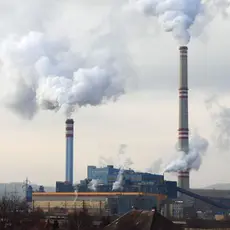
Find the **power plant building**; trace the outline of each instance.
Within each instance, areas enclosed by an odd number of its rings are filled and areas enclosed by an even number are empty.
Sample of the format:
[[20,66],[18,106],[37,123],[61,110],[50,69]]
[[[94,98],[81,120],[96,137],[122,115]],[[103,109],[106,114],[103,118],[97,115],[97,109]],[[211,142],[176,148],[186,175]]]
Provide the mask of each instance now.
[[[73,186],[69,183],[61,182],[57,182],[56,192],[35,192],[27,196],[30,197],[31,206],[35,209],[40,208],[46,212],[65,213],[76,211],[84,210],[93,215],[121,215],[128,211],[133,207],[140,209],[150,210],[156,206],[157,208],[164,207],[171,203],[173,204],[182,201],[177,196],[178,191],[179,192],[186,195],[192,203],[190,204],[183,203],[184,208],[192,207],[200,210],[207,209],[216,211],[229,209],[230,205],[230,199],[220,199],[220,196],[228,194],[219,191],[219,197],[214,197],[214,191],[212,190],[187,190],[177,187],[177,182],[173,181],[165,181],[163,175],[159,175],[147,173],[137,172],[130,169],[128,170],[124,170],[123,178],[121,182],[121,186],[117,191],[113,191],[113,184],[116,180],[119,173],[119,169],[114,168],[111,164],[103,168],[98,168],[95,166],[88,166],[88,177],[75,186],[75,193]],[[99,183],[94,184],[94,189],[88,185],[94,181]]]
[[[122,214],[130,210],[134,206],[140,209],[150,210],[155,206],[159,207],[164,200],[168,198],[177,198],[177,183],[173,181],[165,181],[163,175],[159,175],[147,173],[137,172],[130,169],[123,171],[121,186],[117,191],[113,191],[113,183],[116,181],[119,174],[119,169],[115,168],[111,165],[106,166],[108,167],[98,168],[95,166],[88,166],[87,171],[88,176],[85,180],[81,180],[79,184],[77,184],[75,188],[77,192],[73,192],[73,187],[71,187],[69,183],[61,182],[56,182],[56,193],[33,193],[33,208],[41,208],[45,211],[64,210],[68,212],[75,210],[87,209],[90,213],[112,214]],[[94,190],[89,186],[92,181],[97,181],[97,183]]]
[[[109,165],[106,167],[98,168],[95,166],[88,166],[87,171],[87,179],[92,180],[97,180],[101,183],[105,185],[112,185],[117,179],[119,173],[119,169],[115,169],[113,165]],[[155,174],[139,172],[134,172],[136,171],[130,169],[128,170],[124,170],[122,174],[123,180],[126,184],[130,184],[145,183],[150,185],[155,183],[159,185],[164,183],[164,176]]]

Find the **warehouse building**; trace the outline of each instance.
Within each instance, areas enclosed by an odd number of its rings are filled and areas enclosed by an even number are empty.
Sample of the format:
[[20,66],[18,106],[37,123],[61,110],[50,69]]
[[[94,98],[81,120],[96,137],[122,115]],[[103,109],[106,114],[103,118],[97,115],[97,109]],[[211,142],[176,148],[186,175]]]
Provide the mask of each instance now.
[[160,205],[161,201],[167,198],[165,195],[148,193],[124,192],[90,192],[68,193],[43,193],[33,193],[32,198],[32,205],[33,209],[39,208],[46,212],[53,212],[70,213],[76,211],[87,210],[88,213],[95,215],[104,215],[123,214],[129,211],[134,207],[138,209],[144,209],[149,210]]

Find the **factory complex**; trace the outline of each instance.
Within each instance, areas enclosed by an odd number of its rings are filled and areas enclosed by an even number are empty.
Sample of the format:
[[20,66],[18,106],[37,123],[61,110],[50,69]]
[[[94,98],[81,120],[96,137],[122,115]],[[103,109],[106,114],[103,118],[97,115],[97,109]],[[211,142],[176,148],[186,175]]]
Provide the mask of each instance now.
[[56,192],[52,193],[47,193],[43,191],[32,193],[32,204],[34,208],[39,207],[46,211],[57,208],[58,207],[70,211],[78,209],[86,209],[90,212],[94,213],[121,214],[125,213],[134,207],[150,210],[154,207],[159,207],[163,200],[166,200],[167,197],[173,198],[177,198],[177,192],[176,190],[177,182],[165,181],[163,175],[158,175],[147,173],[135,172],[132,170],[124,170],[122,177],[121,187],[116,190],[113,189],[113,185],[117,180],[120,170],[115,168],[111,164],[106,167],[102,168],[97,168],[94,166],[88,166],[88,174],[86,179],[80,181],[80,183],[74,186],[67,182],[56,182]]
[[[149,210],[156,208],[161,211],[163,215],[179,219],[182,218],[189,218],[197,216],[197,212],[205,214],[208,211],[213,213],[222,212],[228,213],[230,210],[230,195],[228,191],[213,190],[191,189],[189,183],[190,169],[188,169],[178,172],[178,182],[165,180],[164,175],[160,175],[148,173],[138,172],[131,169],[121,170],[116,168],[112,165],[100,168],[93,166],[87,166],[87,178],[81,181],[76,185],[73,184],[73,166],[74,156],[73,152],[74,140],[74,123],[73,119],[66,119],[66,162],[65,181],[56,181],[56,192],[47,193],[42,186],[39,192],[34,192],[31,186],[28,187],[27,196],[27,200],[31,205],[33,209],[40,208],[46,212],[59,212],[67,213],[80,210],[87,210],[89,213],[97,215],[121,215],[133,208]],[[188,112],[188,82],[187,51],[188,49],[185,45],[180,48],[180,66],[179,89],[179,116],[178,139],[178,149],[186,154],[189,154],[189,135]],[[116,182],[120,186],[113,186]]]
[[[228,191],[194,189],[186,190],[179,187],[176,181],[169,181],[165,180],[163,175],[151,174],[150,173],[136,172],[130,169],[123,172],[121,187],[114,192],[113,185],[117,180],[120,170],[115,168],[111,164],[106,167],[100,168],[93,166],[87,166],[87,178],[83,180],[78,184],[74,185],[68,182],[56,181],[56,192],[46,192],[42,186],[38,192],[33,192],[31,187],[29,187],[28,198],[33,209],[39,208],[46,212],[67,214],[76,211],[84,210],[93,215],[120,215],[125,213],[133,208],[148,210],[155,208],[159,210],[166,216],[172,216],[179,219],[185,216],[194,216],[195,211],[202,211],[211,210],[215,213],[224,212],[228,212],[230,205],[230,197]],[[180,192],[183,196],[178,196]]]

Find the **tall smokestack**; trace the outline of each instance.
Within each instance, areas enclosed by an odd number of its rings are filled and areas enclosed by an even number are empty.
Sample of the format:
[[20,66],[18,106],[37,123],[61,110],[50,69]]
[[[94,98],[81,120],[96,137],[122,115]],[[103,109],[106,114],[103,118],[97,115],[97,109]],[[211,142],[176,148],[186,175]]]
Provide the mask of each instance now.
[[[188,48],[186,46],[182,46],[178,49],[180,50],[180,71],[179,92],[179,119],[178,140],[178,145],[179,151],[186,153],[184,154],[188,154],[189,148],[189,138],[188,117],[188,73],[187,56],[187,52]],[[185,189],[189,189],[189,169],[185,170],[187,171],[180,171],[178,174],[178,186]]]
[[74,125],[74,120],[72,119],[67,119],[66,122],[66,169],[65,178],[66,182],[73,184],[73,147]]

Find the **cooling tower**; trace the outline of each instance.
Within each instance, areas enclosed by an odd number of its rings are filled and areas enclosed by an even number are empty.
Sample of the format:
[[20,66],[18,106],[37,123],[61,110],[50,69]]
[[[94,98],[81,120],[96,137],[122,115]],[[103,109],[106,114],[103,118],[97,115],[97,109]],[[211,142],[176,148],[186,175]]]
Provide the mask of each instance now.
[[65,181],[70,183],[73,184],[73,145],[74,139],[73,141],[74,133],[74,120],[72,119],[67,119],[66,122],[66,168],[65,177]]
[[[179,48],[180,52],[180,69],[179,90],[179,119],[178,140],[178,145],[179,151],[181,151],[185,153],[183,154],[188,154],[189,148],[189,138],[188,117],[188,73],[187,56],[187,52],[188,48],[185,46],[183,46]],[[182,171],[178,173],[178,186],[185,189],[189,189],[189,168],[188,170]]]

